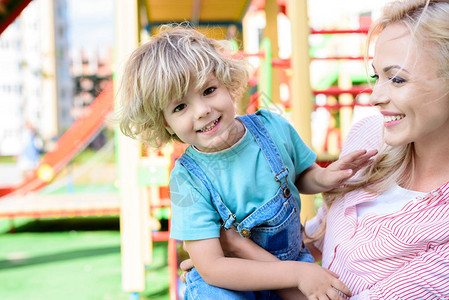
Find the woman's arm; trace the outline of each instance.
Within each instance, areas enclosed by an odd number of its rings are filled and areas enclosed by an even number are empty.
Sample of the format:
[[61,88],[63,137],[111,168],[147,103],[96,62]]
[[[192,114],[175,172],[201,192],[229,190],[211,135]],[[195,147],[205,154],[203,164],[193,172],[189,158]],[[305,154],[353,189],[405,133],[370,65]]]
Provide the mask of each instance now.
[[[337,279],[337,275],[315,264],[295,261],[284,261],[274,260],[268,261],[268,255],[260,251],[266,251],[259,247],[256,253],[261,255],[266,261],[227,257],[225,257],[218,239],[207,239],[195,241],[186,241],[185,244],[193,263],[204,280],[209,284],[227,289],[252,291],[257,290],[274,290],[295,287],[302,291],[305,296],[310,299],[314,299],[322,297],[328,297],[331,299],[344,299],[337,293],[337,289],[347,295],[352,294],[349,290],[342,282]],[[234,253],[239,253],[240,250]]]

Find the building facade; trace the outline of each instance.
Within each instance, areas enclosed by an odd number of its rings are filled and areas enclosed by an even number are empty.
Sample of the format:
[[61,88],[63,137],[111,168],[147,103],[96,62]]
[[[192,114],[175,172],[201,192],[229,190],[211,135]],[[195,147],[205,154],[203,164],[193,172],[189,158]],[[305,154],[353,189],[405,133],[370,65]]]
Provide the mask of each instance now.
[[26,122],[31,123],[41,137],[46,141],[58,138],[73,122],[70,113],[73,100],[73,85],[70,73],[70,65],[68,35],[67,0],[33,0],[22,13],[0,36],[0,61],[2,68],[0,75],[0,155],[18,155],[23,147],[23,134]]

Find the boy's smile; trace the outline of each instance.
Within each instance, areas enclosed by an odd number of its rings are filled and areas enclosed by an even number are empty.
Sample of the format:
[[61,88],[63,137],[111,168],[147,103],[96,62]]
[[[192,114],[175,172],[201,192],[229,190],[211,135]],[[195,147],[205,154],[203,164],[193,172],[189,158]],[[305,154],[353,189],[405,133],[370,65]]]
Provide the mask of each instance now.
[[204,133],[205,134],[211,134],[216,131],[219,127],[218,125],[221,117],[217,119],[209,123],[209,124],[202,128],[197,131]]
[[193,145],[199,150],[205,152],[214,152],[226,149],[235,144],[243,135],[245,130],[243,125],[235,117],[235,108],[233,100],[229,91],[212,73],[208,78],[203,86],[197,88],[195,83],[191,84],[186,94],[183,99],[174,99],[168,103],[163,112],[167,128],[171,130],[185,143]]

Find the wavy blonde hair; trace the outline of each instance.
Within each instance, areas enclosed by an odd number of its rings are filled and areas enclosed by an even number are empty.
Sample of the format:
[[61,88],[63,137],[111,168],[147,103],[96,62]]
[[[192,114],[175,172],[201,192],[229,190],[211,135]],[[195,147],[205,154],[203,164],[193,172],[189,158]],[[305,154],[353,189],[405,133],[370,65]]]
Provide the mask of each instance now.
[[231,58],[226,52],[232,48],[228,41],[219,41],[209,38],[195,30],[181,25],[163,25],[159,34],[151,37],[149,41],[137,48],[125,63],[118,92],[120,103],[118,111],[121,131],[126,135],[135,139],[139,139],[153,147],[158,147],[165,143],[180,139],[166,131],[163,110],[169,101],[176,99],[182,99],[186,94],[189,87],[193,84],[197,87],[202,87],[210,74],[214,74],[217,79],[229,90],[233,100],[239,100],[242,96],[246,89],[248,80],[248,66],[245,60]]
[[[389,25],[395,23],[405,24],[418,45],[430,42],[433,56],[439,61],[439,69],[437,74],[449,83],[449,0],[397,0],[386,5],[380,18],[372,24],[369,32],[367,50],[373,39],[377,36]],[[346,184],[344,188],[339,189],[323,194],[323,199],[328,210],[335,200],[342,198],[347,193],[362,188],[370,192],[381,193],[387,190],[392,184],[396,183],[407,188],[413,179],[414,159],[414,143],[405,145],[385,147],[370,164],[361,169],[357,177]],[[320,227],[312,236],[308,236],[308,242],[318,240],[324,236],[326,224],[326,219]]]

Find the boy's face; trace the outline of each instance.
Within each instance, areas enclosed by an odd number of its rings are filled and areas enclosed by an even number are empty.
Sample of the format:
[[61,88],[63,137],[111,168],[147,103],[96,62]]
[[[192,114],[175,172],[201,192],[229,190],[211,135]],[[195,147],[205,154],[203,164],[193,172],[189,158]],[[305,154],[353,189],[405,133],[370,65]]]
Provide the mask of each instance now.
[[234,144],[243,136],[244,130],[243,126],[239,121],[235,119],[235,107],[228,89],[211,74],[203,86],[197,90],[192,83],[183,99],[174,99],[168,103],[163,112],[167,128],[172,130],[183,142],[193,145],[199,150],[205,152],[214,152],[226,149],[230,147]]

